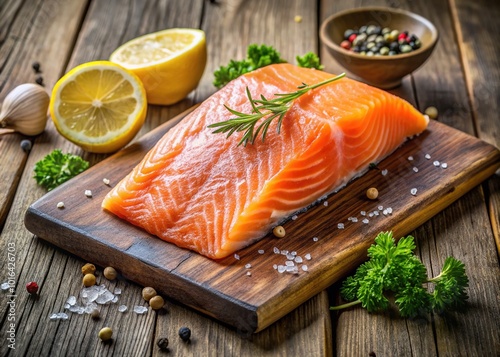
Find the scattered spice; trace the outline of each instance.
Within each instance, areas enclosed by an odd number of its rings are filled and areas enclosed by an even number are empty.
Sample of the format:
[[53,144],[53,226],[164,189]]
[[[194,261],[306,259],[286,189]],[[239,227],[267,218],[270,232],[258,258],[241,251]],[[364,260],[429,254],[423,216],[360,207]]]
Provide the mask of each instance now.
[[65,207],[64,202],[60,201],[62,202],[58,202],[57,204],[57,208],[62,209]]
[[45,86],[44,85],[43,77],[42,76],[38,76],[35,80],[36,83],[41,86]]
[[100,311],[96,308],[94,308],[91,312],[90,314],[92,319],[97,320],[100,318]]
[[103,327],[99,332],[98,337],[103,341],[107,341],[111,339],[112,337],[113,332],[111,328],[109,327]]
[[40,63],[36,61],[37,62],[33,62],[32,67],[35,72],[35,73],[39,73],[41,72],[40,69],[41,68]]
[[157,293],[155,289],[151,287],[145,287],[142,291],[142,295],[144,299],[144,300],[149,302],[151,298],[152,298],[157,295]]
[[153,310],[157,310],[161,309],[164,305],[165,304],[164,300],[160,295],[156,295],[149,300],[149,304],[150,306]]
[[283,238],[286,234],[286,232],[283,226],[276,226],[273,230],[273,234],[278,238]]
[[157,341],[157,345],[160,349],[162,351],[168,351],[168,348],[169,342],[168,338],[164,337],[163,338],[159,338]]
[[371,187],[366,191],[366,195],[368,199],[373,200],[377,199],[379,193],[377,189],[373,187]]
[[96,270],[96,268],[93,264],[89,263],[86,263],[81,269],[83,275],[92,274],[94,274]]
[[116,278],[118,274],[116,270],[112,267],[106,267],[103,273],[107,280],[112,280],[116,279]]
[[83,278],[83,284],[85,287],[89,287],[95,285],[96,281],[96,279],[95,275],[91,274],[86,274]]
[[106,178],[103,178],[103,182],[105,185],[109,185],[110,184],[110,180]]
[[430,119],[437,119],[438,115],[438,111],[436,107],[432,106],[431,106],[427,108],[426,108],[424,112]]
[[185,342],[189,341],[191,336],[191,330],[187,327],[181,327],[178,332],[180,338]]
[[26,288],[28,293],[33,295],[37,293],[39,288],[37,283],[35,282],[29,282],[26,286]]
[[31,151],[32,145],[31,141],[27,139],[22,139],[20,143],[20,146],[23,151],[27,153]]
[[85,190],[84,193],[86,197],[91,198],[92,198],[92,191],[90,190]]
[[294,18],[294,20],[297,24],[298,23],[302,22],[302,16],[298,15],[297,14]]

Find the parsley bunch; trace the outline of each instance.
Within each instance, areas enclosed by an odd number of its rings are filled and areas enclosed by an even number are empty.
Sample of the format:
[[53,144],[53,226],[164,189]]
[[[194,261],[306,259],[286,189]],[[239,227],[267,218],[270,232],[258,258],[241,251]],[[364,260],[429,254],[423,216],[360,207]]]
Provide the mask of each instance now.
[[[213,83],[217,88],[221,88],[232,80],[244,74],[265,66],[278,63],[285,63],[286,61],[282,59],[279,52],[272,46],[252,44],[247,49],[247,58],[240,61],[231,60],[227,66],[222,66],[214,72],[214,79]],[[303,56],[297,56],[298,65],[302,67],[321,69],[323,68],[320,64],[318,56],[311,51]]]
[[[344,299],[353,302],[330,308],[336,310],[360,304],[370,312],[388,309],[389,301],[385,295],[386,291],[394,293],[396,303],[402,317],[413,317],[431,311],[441,312],[445,310],[458,309],[464,305],[468,297],[465,289],[468,285],[468,280],[463,263],[451,256],[446,259],[441,273],[437,276],[429,279],[424,264],[412,253],[416,247],[412,236],[402,238],[396,245],[391,232],[382,232],[375,239],[375,243],[368,250],[368,255],[370,259],[359,267],[355,274],[344,281],[341,288],[341,294]],[[434,291],[430,294],[427,288],[428,284],[434,284]]]
[[64,155],[60,149],[55,149],[55,150],[36,163],[34,169],[35,175],[34,177],[38,184],[44,187],[49,191],[53,189],[73,177],[86,170],[89,166],[89,162],[85,161],[79,156],[68,153]]

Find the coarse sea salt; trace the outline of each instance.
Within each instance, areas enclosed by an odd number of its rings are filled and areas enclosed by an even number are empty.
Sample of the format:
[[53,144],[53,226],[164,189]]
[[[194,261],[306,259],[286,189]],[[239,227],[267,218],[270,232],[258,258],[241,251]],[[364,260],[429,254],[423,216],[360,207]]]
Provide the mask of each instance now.
[[117,295],[118,295],[122,293],[122,290],[119,288],[115,288],[114,290],[114,294]]
[[286,261],[285,264],[287,266],[293,266],[296,264],[292,261]]
[[308,266],[306,265],[302,265],[301,268],[303,271],[308,271]]
[[52,320],[57,320],[59,319],[66,320],[70,317],[68,315],[62,312],[60,313],[54,313],[50,315],[49,319]]
[[353,217],[351,221],[354,223],[357,223],[358,222],[358,218],[354,217]]
[[289,260],[293,260],[295,256],[293,254],[289,253],[286,255],[286,258]]
[[413,161],[414,160],[413,156],[409,156],[408,159],[408,161]]
[[294,260],[296,263],[302,263],[303,261],[302,257],[300,256],[296,256]]
[[414,196],[416,196],[417,192],[417,188],[412,188],[410,191],[410,193]]
[[110,180],[106,178],[102,178],[104,179],[102,180],[105,185],[109,185],[110,184]]
[[234,257],[236,260],[240,260],[240,256],[239,255],[235,253],[234,256]]
[[10,286],[11,285],[7,282],[5,282],[0,285],[0,289],[4,291],[5,290],[7,290]]
[[92,196],[92,191],[90,190],[85,190],[84,194],[85,194],[86,197],[91,198]]
[[286,270],[286,266],[282,265],[278,265],[277,269],[279,273],[284,273]]
[[57,208],[62,209],[65,207],[64,202],[60,201],[62,202],[58,202],[56,206]]
[[253,274],[249,271],[247,271],[246,274],[247,276],[251,276]]
[[382,176],[386,176],[388,174],[388,170],[387,169],[383,169],[381,172]]
[[326,208],[328,205],[328,201],[324,201],[323,204]]
[[249,269],[253,266],[249,263],[247,263],[245,266],[246,269]]
[[273,251],[275,254],[280,254],[280,250],[276,247],[275,248],[274,246]]
[[313,237],[313,239],[311,239],[315,242],[316,242],[320,239],[317,237]]
[[425,157],[425,159],[430,160],[431,159],[431,155],[427,154],[423,157]]
[[441,166],[441,168],[446,169],[448,167],[447,163],[442,163]]
[[440,162],[436,160],[436,161],[433,162],[433,165],[437,167],[440,166]]
[[258,252],[259,254],[263,254],[266,252],[262,249],[259,249]]
[[70,305],[71,306],[75,305],[77,300],[75,296],[69,296],[66,301],[66,303]]
[[413,167],[413,171],[416,173],[420,170],[416,167]]
[[298,217],[297,215],[294,215],[290,218],[295,221]]
[[134,306],[134,307],[133,311],[137,314],[145,314],[148,310],[148,308],[144,306]]
[[345,227],[343,223],[338,223],[337,226],[338,229],[344,229]]
[[311,255],[312,254],[308,253],[306,254],[305,254],[304,258],[307,260],[311,260]]
[[128,308],[127,307],[126,305],[121,305],[118,307],[118,311],[124,313],[122,312],[126,312]]
[[369,220],[366,218],[362,220],[362,223],[367,224],[369,223]]

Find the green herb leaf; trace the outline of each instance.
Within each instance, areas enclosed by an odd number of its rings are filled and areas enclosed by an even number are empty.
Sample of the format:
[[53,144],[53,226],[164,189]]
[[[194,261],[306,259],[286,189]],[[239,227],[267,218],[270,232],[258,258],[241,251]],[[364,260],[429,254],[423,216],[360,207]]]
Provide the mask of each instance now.
[[298,66],[306,68],[312,68],[316,69],[321,70],[325,67],[324,66],[320,64],[320,60],[318,56],[314,53],[313,52],[309,52],[301,56],[296,56],[296,59]]
[[[253,144],[260,133],[264,142],[269,126],[273,120],[278,119],[277,132],[280,133],[281,125],[285,115],[294,100],[313,89],[337,80],[345,76],[344,72],[343,74],[328,79],[322,82],[312,85],[308,85],[304,84],[298,87],[297,91],[291,93],[279,94],[275,94],[275,98],[269,100],[261,95],[260,99],[254,99],[247,86],[246,93],[248,98],[252,106],[252,113],[244,113],[237,111],[225,106],[228,111],[236,117],[227,120],[209,125],[208,128],[215,128],[214,133],[227,133],[227,138],[236,132],[245,132],[238,145],[242,144],[245,146],[249,143]],[[263,119],[256,129],[255,128],[257,124],[262,119]]]
[[[385,295],[388,291],[394,293],[396,303],[402,317],[413,317],[432,310],[440,312],[446,310],[459,308],[464,305],[468,297],[465,289],[468,285],[468,280],[463,263],[452,257],[446,259],[442,272],[434,278],[428,280],[426,268],[413,252],[416,247],[412,236],[402,238],[396,244],[391,232],[382,232],[375,238],[375,242],[368,250],[369,260],[358,268],[355,274],[344,281],[341,288],[341,294],[343,299],[354,302],[330,308],[334,310],[342,309],[359,303],[370,312],[387,309],[389,305],[389,301]],[[435,284],[433,294],[429,293],[424,284]]]
[[60,149],[55,149],[55,150],[36,163],[34,169],[35,175],[34,177],[38,184],[50,191],[64,182],[84,171],[89,167],[89,163],[78,156],[69,153],[64,155]]

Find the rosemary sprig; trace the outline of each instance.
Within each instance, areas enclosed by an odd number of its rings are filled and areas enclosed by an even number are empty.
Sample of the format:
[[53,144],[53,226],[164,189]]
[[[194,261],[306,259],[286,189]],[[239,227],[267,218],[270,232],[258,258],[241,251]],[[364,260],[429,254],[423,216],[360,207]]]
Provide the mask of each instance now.
[[[274,119],[278,118],[277,131],[280,134],[281,125],[285,115],[294,100],[311,90],[335,81],[345,76],[345,72],[339,75],[313,85],[302,84],[297,91],[291,93],[275,94],[275,98],[268,99],[261,95],[259,100],[252,97],[247,86],[246,93],[252,107],[252,113],[243,113],[230,108],[226,105],[224,105],[235,117],[227,120],[209,125],[208,127],[217,129],[212,133],[227,133],[227,138],[236,132],[245,132],[238,145],[242,144],[245,146],[249,143],[254,144],[256,138],[261,134],[264,142],[269,126]],[[264,120],[258,124],[257,128],[255,128],[258,122],[264,118]]]

